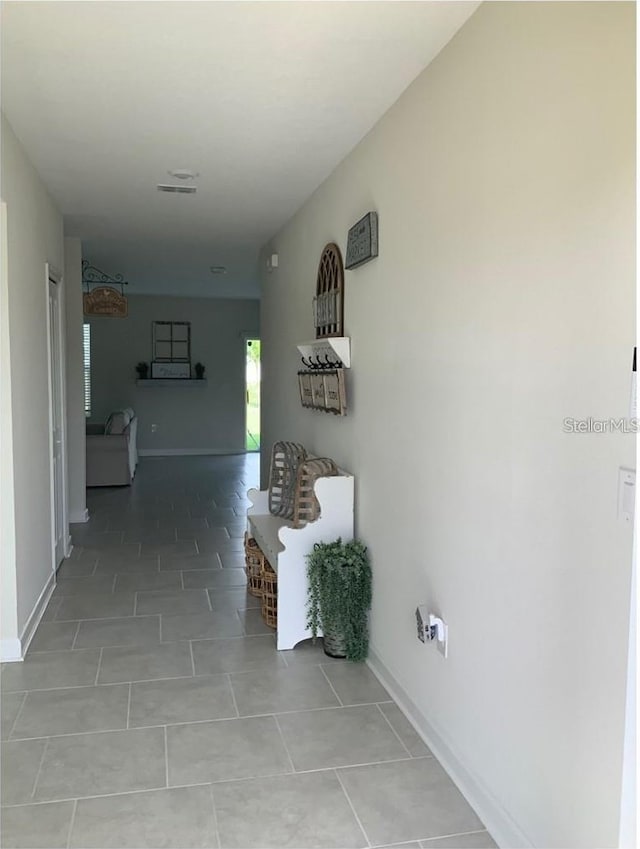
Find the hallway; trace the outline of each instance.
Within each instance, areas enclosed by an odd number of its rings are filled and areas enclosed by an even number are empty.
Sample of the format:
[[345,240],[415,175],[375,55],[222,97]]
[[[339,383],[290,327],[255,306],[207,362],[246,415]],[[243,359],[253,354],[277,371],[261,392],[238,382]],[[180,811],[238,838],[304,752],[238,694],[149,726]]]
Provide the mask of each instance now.
[[59,581],[24,662],[2,666],[2,847],[367,847],[414,841],[409,847],[495,847],[481,823],[367,667],[328,659],[317,645],[277,653],[272,632],[262,622],[257,601],[245,592],[242,544],[247,488],[257,483],[259,455],[213,457],[144,458],[132,487],[89,490],[90,523],[73,528],[74,551],[59,570]]

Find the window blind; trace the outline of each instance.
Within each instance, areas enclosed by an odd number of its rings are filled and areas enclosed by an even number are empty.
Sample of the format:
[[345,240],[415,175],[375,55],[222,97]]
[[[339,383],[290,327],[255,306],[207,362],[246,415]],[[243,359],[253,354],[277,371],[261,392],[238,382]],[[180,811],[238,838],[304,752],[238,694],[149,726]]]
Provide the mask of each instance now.
[[84,322],[83,327],[83,357],[84,379],[84,402],[85,416],[88,417],[91,415],[91,347],[90,324]]

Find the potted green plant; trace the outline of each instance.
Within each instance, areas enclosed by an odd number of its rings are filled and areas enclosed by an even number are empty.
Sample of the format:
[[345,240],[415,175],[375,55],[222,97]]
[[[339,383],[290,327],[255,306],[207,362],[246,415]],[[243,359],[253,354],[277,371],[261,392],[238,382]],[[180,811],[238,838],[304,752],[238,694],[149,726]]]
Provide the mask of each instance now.
[[148,378],[148,363],[144,362],[140,362],[135,366],[139,379],[143,380]]
[[371,603],[371,570],[367,549],[361,541],[353,540],[345,543],[339,538],[331,543],[315,543],[313,550],[307,556],[308,592],[307,623],[315,639],[319,630],[323,632],[325,653],[333,657],[344,657],[353,661],[362,661],[366,658],[368,649],[368,613]]

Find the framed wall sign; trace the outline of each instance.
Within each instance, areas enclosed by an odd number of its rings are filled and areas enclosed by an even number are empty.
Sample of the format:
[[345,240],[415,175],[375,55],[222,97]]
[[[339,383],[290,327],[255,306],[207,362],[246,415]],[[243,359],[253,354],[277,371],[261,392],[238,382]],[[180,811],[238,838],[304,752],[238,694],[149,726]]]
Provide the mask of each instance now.
[[190,365],[188,362],[184,363],[178,362],[163,362],[153,361],[151,364],[151,378],[174,379],[187,379],[191,377],[190,370]]
[[345,269],[353,269],[365,263],[378,256],[378,219],[377,212],[373,211],[368,213],[348,230],[346,260]]
[[311,376],[309,372],[298,372],[300,396],[302,407],[313,407],[313,393],[311,383]]
[[315,374],[313,372],[310,376],[313,400],[313,407],[319,409],[324,409],[325,405],[325,389],[323,376],[321,373]]
[[108,286],[98,286],[91,291],[83,293],[83,307],[84,315],[89,316],[103,316],[121,318],[126,318],[128,314],[128,305],[127,298],[117,291],[114,287]]
[[327,371],[323,376],[325,391],[325,410],[333,413],[337,415],[346,415],[346,397],[345,390],[344,373],[342,369]]
[[127,299],[124,295],[124,286],[129,285],[119,273],[114,277],[105,273],[100,269],[90,264],[89,260],[82,260],[83,306],[84,314],[88,316],[102,316],[120,318],[126,318],[128,314],[128,306]]

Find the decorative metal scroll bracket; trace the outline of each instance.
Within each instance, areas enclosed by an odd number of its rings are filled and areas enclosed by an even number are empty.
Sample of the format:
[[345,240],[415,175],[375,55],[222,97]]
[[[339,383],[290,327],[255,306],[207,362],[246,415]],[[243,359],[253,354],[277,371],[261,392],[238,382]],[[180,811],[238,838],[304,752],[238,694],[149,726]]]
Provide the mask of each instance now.
[[91,286],[119,286],[122,295],[124,295],[123,287],[129,285],[120,273],[112,277],[96,267],[90,264],[88,260],[82,260],[82,283],[87,293],[91,291]]

